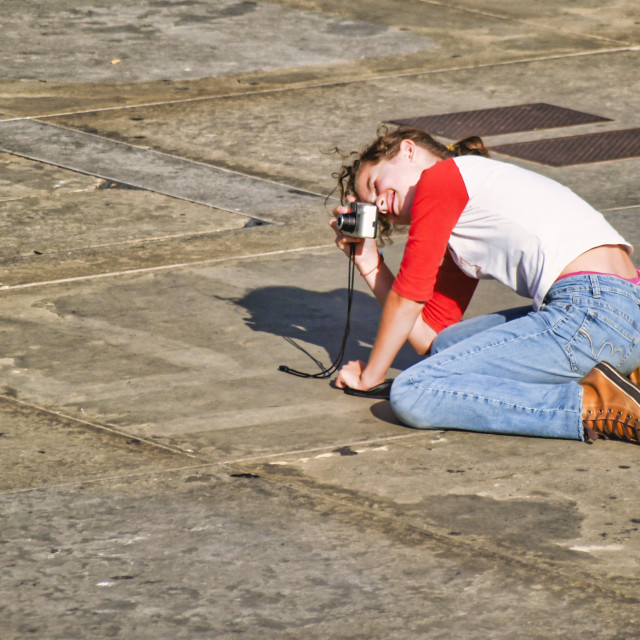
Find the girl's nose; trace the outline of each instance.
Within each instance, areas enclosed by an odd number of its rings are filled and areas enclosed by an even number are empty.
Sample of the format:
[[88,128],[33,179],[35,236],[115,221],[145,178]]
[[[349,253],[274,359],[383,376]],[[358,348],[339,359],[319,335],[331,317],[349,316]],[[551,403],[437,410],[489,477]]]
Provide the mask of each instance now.
[[386,193],[383,193],[378,196],[376,203],[376,205],[380,211],[380,212],[385,213],[387,213],[386,209],[387,205],[387,202]]

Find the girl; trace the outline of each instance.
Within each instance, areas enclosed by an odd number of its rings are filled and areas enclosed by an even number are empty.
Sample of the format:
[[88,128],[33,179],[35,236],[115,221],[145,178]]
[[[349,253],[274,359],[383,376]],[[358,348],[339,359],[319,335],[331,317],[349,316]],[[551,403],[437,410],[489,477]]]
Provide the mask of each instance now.
[[[629,258],[632,248],[600,214],[571,191],[550,179],[516,166],[490,159],[482,141],[474,136],[447,148],[423,131],[405,128],[383,133],[337,175],[343,203],[357,199],[376,204],[385,223],[411,225],[402,261],[396,278],[384,263],[374,240],[345,237],[334,227],[337,245],[349,256],[349,244],[356,243],[354,262],[383,308],[378,334],[368,362],[352,361],[341,368],[335,385],[356,393],[379,391],[384,385],[385,375],[406,339],[418,353],[431,355],[398,376],[391,386],[390,399],[394,412],[405,424],[420,428],[444,428],[585,440],[612,437],[640,444],[640,390],[625,375],[638,382],[640,359],[640,275]],[[460,322],[479,278],[495,278],[531,300],[533,305]],[[333,210],[336,216],[348,210],[344,205]]]

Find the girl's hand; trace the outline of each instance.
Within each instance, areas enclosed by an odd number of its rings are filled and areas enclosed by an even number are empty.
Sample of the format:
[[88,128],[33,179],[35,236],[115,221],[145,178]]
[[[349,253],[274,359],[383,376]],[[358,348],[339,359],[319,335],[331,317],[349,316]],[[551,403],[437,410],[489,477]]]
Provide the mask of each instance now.
[[[346,205],[340,205],[333,210],[334,217],[329,223],[336,235],[336,246],[350,258],[350,246],[355,244],[354,263],[361,273],[366,273],[375,267],[378,263],[379,259],[377,245],[375,239],[371,238],[356,238],[344,235],[336,227],[338,216],[349,212],[349,207]],[[352,196],[347,196],[348,202],[354,202],[357,200]]]
[[366,365],[363,361],[358,360],[356,361],[351,361],[344,365],[342,367],[335,382],[336,386],[341,389],[347,387],[360,390],[367,390],[367,387],[362,386],[361,375]]

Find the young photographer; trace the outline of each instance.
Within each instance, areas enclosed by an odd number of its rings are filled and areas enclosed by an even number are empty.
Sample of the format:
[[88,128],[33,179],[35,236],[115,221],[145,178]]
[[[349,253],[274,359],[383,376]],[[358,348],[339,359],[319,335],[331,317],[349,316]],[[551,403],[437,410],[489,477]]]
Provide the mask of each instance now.
[[[407,425],[419,428],[452,428],[476,431],[587,440],[612,437],[640,444],[640,390],[626,376],[638,381],[640,361],[640,275],[629,258],[632,248],[602,215],[564,186],[536,173],[490,158],[480,138],[468,138],[448,148],[421,130],[403,128],[381,134],[337,175],[343,204],[334,210],[335,217],[348,211],[344,203],[356,200],[377,205],[382,219],[392,225],[411,225],[398,274],[394,277],[378,252],[376,241],[343,235],[332,220],[337,245],[349,256],[350,244],[355,244],[354,263],[383,308],[378,333],[368,363],[352,361],[340,368],[336,386],[365,392],[381,385],[397,353],[407,339],[418,353],[430,355],[395,378],[389,396],[394,413]],[[531,306],[461,321],[479,278],[494,278],[532,300]]]

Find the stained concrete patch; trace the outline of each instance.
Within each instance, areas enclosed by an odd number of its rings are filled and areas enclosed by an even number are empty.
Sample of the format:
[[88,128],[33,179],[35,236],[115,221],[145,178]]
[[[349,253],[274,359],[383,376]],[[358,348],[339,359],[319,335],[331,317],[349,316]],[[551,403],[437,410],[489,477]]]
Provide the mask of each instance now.
[[194,465],[193,458],[150,444],[139,439],[115,434],[92,425],[86,421],[78,421],[18,402],[9,396],[0,396],[0,443],[4,460],[11,460],[11,464],[0,465],[0,492],[7,493],[94,479],[160,469],[175,468]]
[[545,570],[525,572],[517,563],[484,558],[460,545],[454,552],[426,532],[404,527],[402,522],[369,517],[348,503],[342,504],[267,481],[256,474],[228,472],[213,467],[83,483],[78,486],[3,495],[2,532],[4,571],[1,588],[3,632],[11,640],[29,635],[45,638],[130,637],[174,640],[217,637],[394,639],[451,637],[486,638],[490,630],[500,629],[502,638],[571,638],[577,619],[583,639],[617,638],[633,625],[632,607],[601,590],[593,608],[593,592]]
[[[543,549],[552,541],[557,543],[573,539],[579,536],[581,524],[584,518],[579,512],[575,503],[571,500],[552,502],[548,500],[537,499],[500,501],[487,496],[455,495],[432,496],[420,503],[428,517],[436,521],[441,527],[449,529],[451,535],[484,536],[491,538],[499,544],[509,544],[516,547],[520,542],[533,550]],[[447,473],[465,473],[460,469],[447,469]]]
[[[638,580],[640,542],[640,514],[634,497],[637,492],[638,447],[612,442],[591,446],[578,442],[481,435],[449,431],[416,431],[400,427],[395,437],[349,446],[351,455],[346,456],[344,448],[319,450],[272,458],[262,464],[244,465],[246,469],[302,487],[315,487],[369,507],[374,503],[377,508],[443,535],[465,540],[479,549],[501,549],[515,557],[540,559],[595,575],[604,580]],[[380,401],[371,405],[372,414],[388,419],[392,416]]]
[[[31,4],[11,0],[4,3],[5,16],[0,33],[4,59],[3,72],[4,77],[24,79],[71,80],[78,82],[183,79],[277,69],[295,66],[327,64],[366,57],[374,50],[378,56],[386,50],[397,54],[432,48],[432,42],[426,37],[360,20],[350,20],[340,16],[283,7],[267,2],[229,0],[215,3],[194,1],[183,3],[128,0],[117,5],[71,1],[59,2],[55,5]],[[172,51],[170,56],[162,55],[165,51]]]
[[171,240],[176,238],[215,233],[228,229],[241,228],[247,224],[247,218],[146,191],[107,189],[86,193],[62,194],[51,197],[30,197],[0,203],[0,233],[3,239],[0,249],[0,258],[47,254]]

